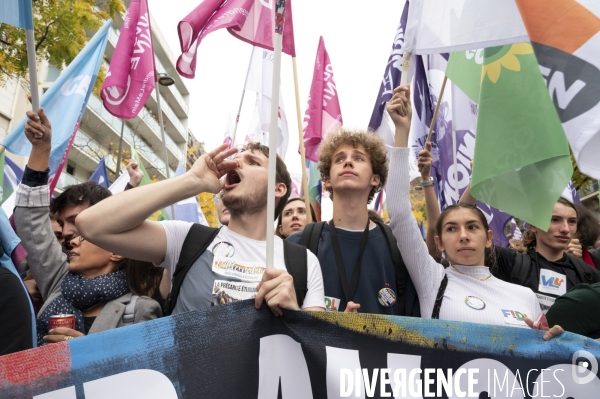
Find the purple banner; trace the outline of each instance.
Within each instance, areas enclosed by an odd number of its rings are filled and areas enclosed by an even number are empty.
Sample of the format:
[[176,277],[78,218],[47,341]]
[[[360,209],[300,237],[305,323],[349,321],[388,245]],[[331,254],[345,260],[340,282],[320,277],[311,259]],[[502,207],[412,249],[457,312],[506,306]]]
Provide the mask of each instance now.
[[402,60],[404,52],[404,34],[406,26],[409,6],[408,0],[405,4],[401,18],[394,40],[392,48],[386,67],[372,115],[368,125],[369,129],[375,131],[380,127],[386,103],[390,100],[393,94],[393,90],[400,85],[402,64]]

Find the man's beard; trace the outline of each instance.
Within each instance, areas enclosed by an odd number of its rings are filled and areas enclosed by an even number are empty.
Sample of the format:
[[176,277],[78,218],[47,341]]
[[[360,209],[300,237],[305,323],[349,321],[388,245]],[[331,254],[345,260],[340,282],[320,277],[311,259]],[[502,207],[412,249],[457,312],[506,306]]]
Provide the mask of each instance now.
[[249,215],[259,213],[265,209],[267,204],[267,187],[265,183],[264,187],[254,189],[252,192],[244,196],[236,196],[235,194],[224,191],[221,196],[221,200],[223,201],[223,205],[228,209],[232,217],[237,217],[245,215]]

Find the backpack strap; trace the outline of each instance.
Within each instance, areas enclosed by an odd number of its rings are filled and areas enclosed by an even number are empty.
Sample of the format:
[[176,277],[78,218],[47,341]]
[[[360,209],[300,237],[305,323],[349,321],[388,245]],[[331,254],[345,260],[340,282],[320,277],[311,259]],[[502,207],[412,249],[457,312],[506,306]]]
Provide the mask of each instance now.
[[175,307],[181,286],[187,274],[194,263],[205,251],[216,236],[220,230],[195,223],[193,224],[184,241],[176,268],[172,280],[172,287],[171,292],[165,301],[165,315],[171,315]]
[[517,251],[516,256],[515,263],[511,271],[511,275],[510,282],[514,284],[523,286],[530,272],[531,266],[531,256],[527,253],[518,253]]
[[134,315],[135,307],[137,300],[139,296],[134,294],[133,296],[132,294],[130,301],[126,306],[122,319],[123,319],[123,326],[133,325],[134,321]]
[[405,314],[405,295],[406,283],[408,276],[408,272],[398,247],[397,242],[390,227],[386,224],[380,222],[376,222],[383,232],[387,242],[392,260],[396,270],[397,282],[397,298],[398,314]]
[[302,305],[308,291],[307,284],[307,254],[305,246],[298,245],[286,240],[283,240],[284,257],[286,268],[289,273],[293,278],[293,282],[299,307],[302,308]]
[[447,274],[444,274],[444,276],[438,291],[434,305],[431,317],[433,319],[439,319],[439,315],[441,308],[442,303],[444,294],[448,283],[448,279]]
[[316,256],[317,256],[319,242],[325,221],[320,222],[311,223],[306,225],[301,237],[300,244],[308,249]]
[[569,261],[574,268],[578,276],[579,280],[583,283],[594,283],[600,281],[600,273],[596,270],[595,270],[581,259],[571,255],[567,254]]

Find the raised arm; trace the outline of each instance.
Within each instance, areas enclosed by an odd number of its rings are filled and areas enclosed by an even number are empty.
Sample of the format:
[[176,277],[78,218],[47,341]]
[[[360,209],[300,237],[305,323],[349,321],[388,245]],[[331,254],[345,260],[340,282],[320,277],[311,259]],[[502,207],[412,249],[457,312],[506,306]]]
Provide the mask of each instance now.
[[[469,183],[459,200],[459,202],[466,203],[473,205],[476,205],[476,198],[473,197],[470,191],[470,188],[471,180],[469,180]],[[471,170],[473,169],[473,162],[472,160],[470,164]]]
[[28,120],[24,129],[25,135],[32,145],[31,151],[22,181],[17,190],[14,214],[15,227],[23,246],[28,253],[27,260],[43,300],[46,301],[52,293],[60,289],[61,282],[68,269],[67,258],[53,233],[49,216],[49,200],[50,196],[48,182],[48,169],[51,146],[52,131],[51,124],[42,108],[38,113],[31,111],[27,111]]
[[167,244],[165,232],[159,223],[146,220],[153,213],[174,203],[196,195],[201,192],[209,192],[216,193],[221,190],[221,177],[238,166],[236,161],[227,160],[237,149],[225,150],[226,145],[222,145],[198,159],[189,171],[180,176],[120,193],[110,197],[78,214],[76,221],[77,228],[84,238],[105,249],[129,258],[161,264],[165,257]]
[[401,253],[421,301],[421,309],[430,312],[433,307],[433,302],[444,273],[443,267],[430,257],[428,249],[422,238],[411,210],[409,195],[410,186],[409,175],[409,161],[408,136],[411,114],[409,97],[407,92],[397,88],[394,95],[388,106],[388,111],[394,122],[396,127],[395,148],[388,148],[390,161],[390,172],[387,185],[388,196],[394,200],[388,202],[388,207],[390,218],[390,226],[396,238]]
[[436,234],[435,227],[440,214],[440,211],[438,201],[430,175],[430,170],[433,162],[433,158],[431,154],[431,142],[426,142],[424,150],[419,151],[418,168],[421,174],[422,185],[425,198],[426,212],[428,225],[426,237],[426,243],[430,254],[438,263],[441,259],[441,258],[434,239]]

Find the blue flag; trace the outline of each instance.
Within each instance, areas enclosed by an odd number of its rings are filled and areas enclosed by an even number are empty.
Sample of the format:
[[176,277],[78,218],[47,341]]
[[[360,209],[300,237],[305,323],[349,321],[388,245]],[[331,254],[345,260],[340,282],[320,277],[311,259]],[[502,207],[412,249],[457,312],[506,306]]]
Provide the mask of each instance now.
[[[108,20],[104,25],[94,36],[42,97],[40,103],[52,125],[53,136],[52,141],[52,149],[49,162],[51,177],[55,174],[66,159],[67,152],[71,138],[75,133],[81,119],[94,85],[104,53],[108,36],[109,28],[112,24],[112,20]],[[5,139],[2,143],[9,152],[20,155],[29,155],[31,150],[31,144],[24,134],[24,126],[28,118],[24,117],[20,122]]]
[[419,228],[423,239],[425,240],[426,238],[426,234],[424,226],[424,222],[422,220],[419,225]]
[[105,158],[103,157],[100,162],[98,166],[91,176],[88,181],[97,183],[101,186],[105,188],[109,188],[109,182],[107,170],[105,163]]
[[377,98],[371,118],[368,125],[369,129],[375,132],[382,137],[387,144],[393,145],[394,129],[390,125],[391,121],[383,120],[385,105],[391,98],[393,94],[393,90],[400,85],[401,77],[402,62],[404,51],[404,35],[406,27],[409,7],[408,0],[405,4],[399,25],[394,40],[392,48],[386,67]]
[[[179,202],[170,207],[165,208],[171,220],[177,220],[208,225],[199,205],[198,197],[194,196]],[[185,168],[180,161],[176,171],[176,176],[180,176],[186,172]],[[173,208],[175,215],[172,215],[172,208]]]
[[0,22],[6,23],[13,26],[28,30],[33,30],[33,23],[32,0],[2,0],[0,3]]
[[[3,210],[0,210],[0,238],[3,240],[1,244],[4,252],[0,258],[0,267],[6,268],[8,270],[17,277],[29,299],[32,323],[32,337],[33,347],[37,347],[37,342],[36,319],[34,309],[28,292],[18,272],[17,268],[13,262],[11,255],[16,251],[21,241],[14,231],[6,214]],[[4,339],[10,339],[5,337]]]

